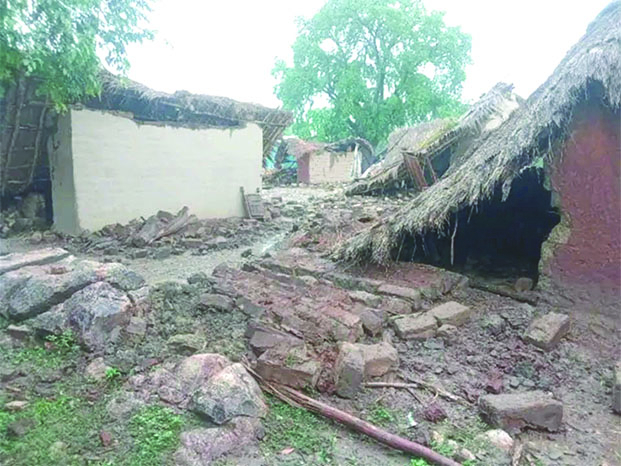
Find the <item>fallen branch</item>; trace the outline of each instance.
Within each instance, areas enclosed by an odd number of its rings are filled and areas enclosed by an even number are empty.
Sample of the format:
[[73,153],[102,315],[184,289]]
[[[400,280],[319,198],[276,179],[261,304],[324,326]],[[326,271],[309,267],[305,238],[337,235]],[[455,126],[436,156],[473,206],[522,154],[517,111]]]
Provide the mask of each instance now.
[[266,382],[257,374],[247,367],[249,371],[257,380],[262,389],[272,394],[288,404],[314,412],[349,427],[374,439],[388,446],[423,459],[440,466],[461,466],[457,462],[441,455],[426,447],[383,430],[370,423],[345,412],[309,397],[289,387]]
[[513,299],[517,301],[527,303],[533,305],[537,305],[538,299],[537,297],[526,295],[525,293],[521,293],[502,286],[485,283],[480,281],[472,280],[469,284],[470,287],[495,294]]
[[[465,399],[449,392],[442,388],[432,384],[412,377],[401,372],[401,377],[409,382],[408,384],[394,384],[397,385],[405,385],[408,387],[400,387],[398,386],[394,388],[424,388],[433,392],[437,395],[449,400],[452,401],[469,406],[472,404]],[[365,384],[365,386],[372,386],[369,384],[381,384],[384,382],[373,382]]]

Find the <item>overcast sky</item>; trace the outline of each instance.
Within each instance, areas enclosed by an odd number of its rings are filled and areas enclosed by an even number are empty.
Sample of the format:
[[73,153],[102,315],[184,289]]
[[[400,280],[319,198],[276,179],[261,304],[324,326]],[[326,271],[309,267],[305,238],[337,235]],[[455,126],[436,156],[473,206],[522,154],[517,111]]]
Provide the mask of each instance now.
[[[226,96],[239,100],[277,107],[280,103],[273,93],[274,81],[271,73],[276,57],[291,61],[291,48],[296,36],[295,17],[310,17],[322,7],[326,0],[229,0],[222,2],[210,0],[156,0],[150,26],[158,32],[155,42],[132,46],[128,52],[132,67],[128,77],[158,90],[170,92],[181,89],[196,93]],[[584,34],[587,26],[610,0],[424,0],[428,9],[446,11],[445,21],[452,26],[459,26],[472,36],[472,65],[467,68],[467,79],[464,86],[464,98],[471,102],[499,81],[512,82],[520,96],[528,97],[550,74],[569,48]]]

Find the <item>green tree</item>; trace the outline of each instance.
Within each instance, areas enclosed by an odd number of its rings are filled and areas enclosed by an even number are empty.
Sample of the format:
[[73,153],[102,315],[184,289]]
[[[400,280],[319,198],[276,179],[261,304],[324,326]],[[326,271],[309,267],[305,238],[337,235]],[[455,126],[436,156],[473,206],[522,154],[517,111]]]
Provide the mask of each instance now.
[[46,95],[59,108],[84,97],[97,95],[100,89],[99,74],[101,67],[100,55],[104,57],[109,66],[118,72],[125,72],[129,66],[126,56],[126,46],[152,37],[152,32],[145,28],[147,14],[150,10],[150,0],[0,0],[0,85],[13,81],[19,76],[35,76],[41,80],[39,92]]
[[333,140],[353,136],[363,137],[375,144],[385,140],[392,129],[437,117],[453,115],[463,110],[460,99],[465,67],[470,61],[471,38],[457,27],[446,27],[441,12],[427,12],[420,0],[328,0],[325,6],[310,20],[299,19],[299,34],[293,46],[293,66],[289,67],[281,60],[277,61],[273,73],[278,81],[274,91],[286,108],[295,112],[294,133],[301,137],[322,140]]

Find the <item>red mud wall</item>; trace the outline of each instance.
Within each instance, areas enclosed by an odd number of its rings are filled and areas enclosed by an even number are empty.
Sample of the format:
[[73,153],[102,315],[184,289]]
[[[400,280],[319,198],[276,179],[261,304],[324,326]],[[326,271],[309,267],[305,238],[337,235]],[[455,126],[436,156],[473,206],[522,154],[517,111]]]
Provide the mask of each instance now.
[[297,159],[297,179],[298,183],[302,183],[309,184],[310,182],[310,154],[306,154]]
[[555,285],[560,285],[568,294],[582,297],[593,303],[604,297],[618,301],[621,291],[621,114],[593,103],[583,105],[576,109],[571,127],[571,135],[564,145],[561,157],[557,157],[551,173],[552,188],[559,196],[561,214],[569,228],[567,243],[555,245],[553,256],[546,265],[544,272]]

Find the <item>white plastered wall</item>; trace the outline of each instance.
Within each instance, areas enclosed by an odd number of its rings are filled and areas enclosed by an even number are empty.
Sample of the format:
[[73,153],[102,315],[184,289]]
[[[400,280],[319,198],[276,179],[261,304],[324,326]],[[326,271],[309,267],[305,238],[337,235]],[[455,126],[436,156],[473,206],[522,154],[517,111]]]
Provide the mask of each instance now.
[[352,170],[354,165],[355,157],[353,152],[334,154],[328,151],[310,155],[309,173],[310,183],[315,184],[339,182],[346,182],[352,180]]
[[[70,123],[71,155],[75,203],[60,198],[61,206],[54,203],[55,221],[58,229],[67,231],[66,226],[73,229],[70,234],[82,229],[95,230],[112,223],[125,223],[140,216],[147,217],[161,209],[175,213],[184,206],[200,218],[220,218],[245,215],[240,186],[248,193],[255,192],[261,185],[262,147],[262,129],[253,123],[237,129],[193,129],[137,123],[128,117],[107,112],[84,109],[74,111],[62,123]],[[75,208],[77,221],[72,227],[69,222],[59,222],[65,209]],[[53,179],[53,192],[59,189],[58,179]],[[67,130],[59,127],[59,135]]]

